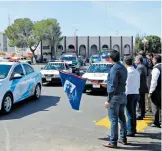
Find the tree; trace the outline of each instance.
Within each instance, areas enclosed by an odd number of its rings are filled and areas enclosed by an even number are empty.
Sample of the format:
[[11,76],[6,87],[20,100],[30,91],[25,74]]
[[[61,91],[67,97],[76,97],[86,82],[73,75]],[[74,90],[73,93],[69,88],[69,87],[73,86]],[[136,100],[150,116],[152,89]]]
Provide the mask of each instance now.
[[46,19],[45,22],[47,28],[44,30],[46,31],[45,34],[45,39],[48,39],[50,42],[52,56],[55,56],[55,53],[56,47],[62,39],[61,34],[61,28],[57,20],[55,19]]
[[28,18],[19,18],[21,19],[16,19],[12,25],[8,27],[5,31],[5,33],[8,39],[10,40],[9,43],[10,46],[15,46],[19,48],[30,48],[30,49],[33,54],[34,57],[35,55],[34,53],[38,46],[40,41],[39,42],[39,38],[34,34],[33,29],[34,25],[32,21]]
[[148,47],[148,51],[150,52],[157,53],[161,53],[161,41],[160,37],[156,36],[147,36],[147,40],[149,41]]
[[33,54],[33,57],[35,57],[35,51],[40,43],[41,41],[46,39],[50,40],[51,48],[54,49],[50,51],[55,52],[54,50],[55,46],[61,39],[61,33],[59,24],[56,19],[47,19],[35,22],[32,22],[30,19],[26,18],[19,18],[21,19],[16,19],[13,24],[6,29],[5,32],[6,35],[10,41],[10,46],[15,46],[19,48],[30,48],[30,50]]
[[[161,51],[161,41],[160,37],[156,36],[155,36],[149,35],[151,36],[147,36],[145,37],[148,41],[147,45],[146,43],[145,46],[145,50],[149,52],[158,53],[162,52]],[[135,39],[135,51],[144,50],[144,43],[142,41],[144,37],[142,37],[138,36],[140,35],[138,33]]]

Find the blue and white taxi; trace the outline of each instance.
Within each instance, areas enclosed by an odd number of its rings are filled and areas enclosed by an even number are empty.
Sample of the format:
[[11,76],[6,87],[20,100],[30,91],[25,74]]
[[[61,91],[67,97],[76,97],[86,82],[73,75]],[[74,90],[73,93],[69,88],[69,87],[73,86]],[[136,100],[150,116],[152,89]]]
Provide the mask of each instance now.
[[112,64],[108,62],[102,62],[98,63],[92,63],[87,70],[87,72],[82,75],[82,77],[87,79],[87,81],[85,85],[85,91],[90,90],[88,91],[98,90],[96,91],[101,90],[106,90],[105,87],[105,86],[107,83],[107,78],[109,73],[112,66]]
[[41,92],[42,80],[41,75],[39,72],[35,72],[33,68],[27,63],[13,62],[0,62],[0,110],[4,113],[8,113],[12,110],[13,104],[14,104],[25,99],[33,96],[35,99],[39,99]]
[[60,77],[59,70],[61,70],[68,73],[72,73],[72,68],[70,68],[68,64],[66,62],[58,60],[54,60],[56,61],[51,61],[48,63],[47,63],[45,67],[40,71],[42,75],[42,82],[44,83],[48,82],[46,83],[52,83],[56,82],[55,83],[59,82],[60,84],[61,80]]

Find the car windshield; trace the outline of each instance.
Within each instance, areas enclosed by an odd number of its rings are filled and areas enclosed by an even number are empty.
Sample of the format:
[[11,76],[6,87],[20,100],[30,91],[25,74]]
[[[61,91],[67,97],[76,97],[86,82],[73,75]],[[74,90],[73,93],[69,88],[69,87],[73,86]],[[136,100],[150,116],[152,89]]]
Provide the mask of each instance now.
[[61,60],[70,61],[76,61],[76,57],[74,56],[63,56],[62,55]]
[[86,72],[91,73],[109,73],[110,69],[112,66],[111,64],[92,64],[88,69],[88,71]]
[[2,79],[6,78],[10,70],[11,66],[12,65],[0,65],[0,79]]
[[102,59],[104,59],[111,58],[107,55],[104,55],[103,54]]
[[100,57],[98,56],[92,56],[92,59],[100,59]]
[[65,68],[64,64],[62,63],[49,63],[45,66],[44,70],[64,70]]

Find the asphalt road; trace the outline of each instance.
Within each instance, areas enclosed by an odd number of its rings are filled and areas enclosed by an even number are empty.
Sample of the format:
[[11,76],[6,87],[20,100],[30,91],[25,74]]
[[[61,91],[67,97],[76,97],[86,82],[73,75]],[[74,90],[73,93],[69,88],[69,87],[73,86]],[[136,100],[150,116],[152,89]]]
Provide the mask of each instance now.
[[[62,87],[59,85],[51,85],[43,87],[42,91],[42,95],[40,99],[36,101],[32,100],[26,100],[22,102],[15,105],[13,110],[11,114],[7,115],[0,115],[0,151],[106,151],[111,149],[103,148],[102,144],[108,140],[108,136],[110,129],[105,127],[97,126],[94,122],[100,120],[107,116],[107,111],[104,107],[104,103],[107,97],[100,93],[91,94],[83,94],[82,98],[80,111],[76,111],[72,110],[65,94]],[[134,138],[128,138],[128,145],[125,146],[118,144],[119,150],[145,150],[160,151],[161,137],[160,129],[154,128],[146,127],[144,132],[139,134]]]

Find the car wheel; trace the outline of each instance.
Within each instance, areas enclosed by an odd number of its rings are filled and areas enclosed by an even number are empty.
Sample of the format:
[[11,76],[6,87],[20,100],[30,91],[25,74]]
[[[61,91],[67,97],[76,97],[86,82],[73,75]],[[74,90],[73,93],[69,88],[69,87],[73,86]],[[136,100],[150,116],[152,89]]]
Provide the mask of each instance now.
[[41,94],[41,88],[40,84],[37,84],[35,88],[34,97],[34,99],[39,99]]
[[13,104],[13,98],[11,94],[7,93],[4,97],[2,103],[2,112],[5,114],[7,114],[11,112]]

